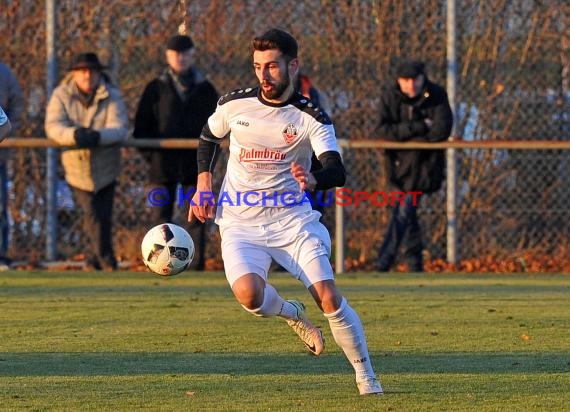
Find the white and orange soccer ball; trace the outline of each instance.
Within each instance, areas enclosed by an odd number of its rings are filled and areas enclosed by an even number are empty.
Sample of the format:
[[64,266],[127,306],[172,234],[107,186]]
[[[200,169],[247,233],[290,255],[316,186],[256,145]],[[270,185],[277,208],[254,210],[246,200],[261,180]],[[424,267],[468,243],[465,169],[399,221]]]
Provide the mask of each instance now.
[[174,276],[184,271],[190,264],[194,258],[195,248],[193,240],[187,231],[180,226],[170,223],[164,223],[151,228],[144,237],[141,244],[142,257],[145,264],[152,272],[162,276]]

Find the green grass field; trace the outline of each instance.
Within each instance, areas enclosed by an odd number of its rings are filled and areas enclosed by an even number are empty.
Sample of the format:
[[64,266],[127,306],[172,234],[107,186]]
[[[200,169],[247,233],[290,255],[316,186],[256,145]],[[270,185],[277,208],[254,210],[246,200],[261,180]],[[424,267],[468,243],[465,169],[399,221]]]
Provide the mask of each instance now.
[[131,410],[168,411],[285,411],[296,410],[319,411],[487,411],[570,410],[570,275],[418,275],[357,273],[337,276],[338,285],[364,322],[373,361],[386,393],[376,397],[358,397],[352,369],[333,341],[328,325],[301,285],[283,274],[271,275],[272,282],[285,298],[299,298],[307,304],[309,316],[324,329],[327,346],[319,359],[308,355],[300,341],[281,319],[258,319],[244,312],[233,298],[222,273],[186,273],[167,280],[147,273],[19,272],[0,273],[0,410],[127,411]]

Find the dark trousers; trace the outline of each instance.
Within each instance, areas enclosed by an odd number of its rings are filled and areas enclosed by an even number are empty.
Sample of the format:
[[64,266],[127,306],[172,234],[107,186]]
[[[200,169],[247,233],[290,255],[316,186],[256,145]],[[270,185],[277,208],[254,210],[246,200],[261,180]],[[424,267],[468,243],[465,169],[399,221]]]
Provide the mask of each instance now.
[[403,247],[403,254],[409,266],[409,271],[419,272],[423,272],[423,260],[422,253],[423,247],[421,230],[416,212],[420,202],[420,195],[415,195],[416,205],[413,205],[414,201],[414,195],[406,195],[401,205],[397,200],[391,211],[391,218],[385,234],[383,242],[379,250],[379,264],[378,269],[381,271],[388,271],[394,265],[400,245]]
[[2,161],[0,161],[0,259],[6,258],[9,245],[9,231],[8,208],[8,181],[6,164]]
[[117,263],[112,242],[112,221],[113,203],[116,184],[115,182],[101,189],[97,192],[89,192],[74,188],[73,189],[76,202],[83,212],[83,230],[88,242],[86,254],[87,263],[94,266],[97,269],[117,269]]
[[[183,197],[179,202],[178,197],[178,183],[165,183],[153,185],[152,188],[160,187],[165,189],[168,193],[168,201],[160,205],[156,205],[152,207],[151,216],[154,225],[165,223],[173,223],[174,208],[176,204],[184,208],[184,221],[186,222],[187,215],[190,204]],[[189,268],[195,270],[203,270],[205,262],[205,242],[206,234],[205,225],[197,220],[192,221],[194,222],[182,225],[189,233],[194,241],[195,249],[195,256]],[[192,186],[181,187],[185,194]]]

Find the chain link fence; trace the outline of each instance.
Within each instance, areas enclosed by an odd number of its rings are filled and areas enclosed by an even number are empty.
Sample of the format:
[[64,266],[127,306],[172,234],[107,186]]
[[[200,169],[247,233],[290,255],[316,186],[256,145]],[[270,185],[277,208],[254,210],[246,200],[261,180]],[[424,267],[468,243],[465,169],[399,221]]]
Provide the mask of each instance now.
[[[394,70],[398,60],[407,56],[425,60],[430,79],[446,86],[447,0],[342,1],[307,0],[295,2],[276,0],[120,0],[56,0],[58,79],[62,79],[72,55],[80,51],[94,50],[110,68],[109,72],[122,91],[132,120],[144,85],[163,70],[165,42],[183,23],[196,44],[196,62],[220,93],[256,83],[251,66],[250,39],[272,25],[288,29],[299,41],[303,71],[312,78],[315,85],[327,96],[338,137],[353,140],[381,138],[374,133],[377,121],[376,109],[381,87],[394,81]],[[499,0],[492,2],[456,0],[458,79],[455,135],[468,140],[567,140],[570,136],[570,4],[566,1]],[[564,258],[568,247],[569,152],[557,150],[503,150],[472,149],[458,151],[458,228],[460,235],[459,256],[466,259],[484,256],[515,257],[530,251]],[[0,9],[0,59],[16,73],[26,96],[26,113],[18,137],[44,137],[43,122],[47,101],[46,24],[46,1],[4,0]],[[35,261],[45,259],[46,149],[12,149],[9,163],[11,236],[10,255],[17,260]],[[115,246],[122,261],[137,261],[140,239],[148,228],[147,167],[135,148],[123,148],[124,167],[115,200]],[[389,209],[363,205],[345,208],[348,268],[372,269],[377,248],[389,217]],[[82,211],[77,209],[60,169],[58,189],[58,259],[72,259],[84,249],[80,223]],[[351,149],[344,153],[349,173],[348,186],[360,190],[386,190],[382,150]],[[424,198],[420,209],[428,261],[445,260],[446,242],[445,191]],[[210,243],[207,253],[211,267],[221,267],[217,229],[212,225],[209,229]],[[327,209],[324,220],[331,230],[334,225],[334,210]],[[182,224],[187,208],[179,207],[176,217]]]

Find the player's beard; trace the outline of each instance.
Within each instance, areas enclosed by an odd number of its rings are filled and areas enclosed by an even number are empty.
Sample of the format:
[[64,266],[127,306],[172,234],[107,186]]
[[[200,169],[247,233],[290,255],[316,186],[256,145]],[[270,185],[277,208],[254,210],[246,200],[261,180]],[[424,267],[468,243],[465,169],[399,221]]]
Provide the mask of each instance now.
[[290,83],[290,77],[288,72],[285,72],[284,78],[278,83],[272,84],[273,88],[267,92],[262,89],[262,95],[265,99],[270,100],[277,100],[282,97],[284,93],[287,89]]

